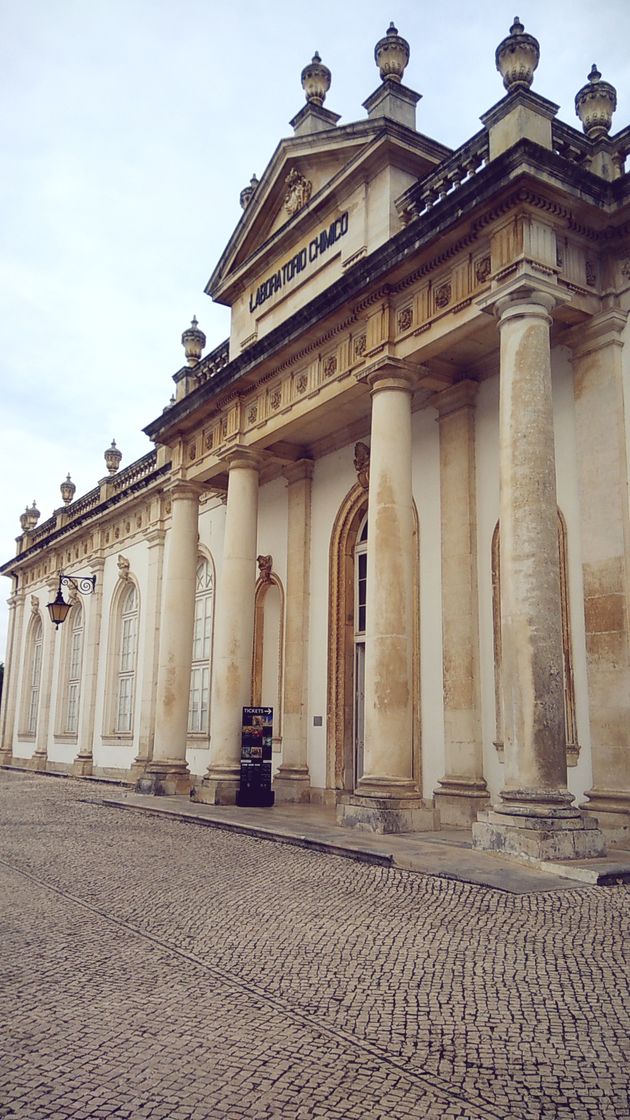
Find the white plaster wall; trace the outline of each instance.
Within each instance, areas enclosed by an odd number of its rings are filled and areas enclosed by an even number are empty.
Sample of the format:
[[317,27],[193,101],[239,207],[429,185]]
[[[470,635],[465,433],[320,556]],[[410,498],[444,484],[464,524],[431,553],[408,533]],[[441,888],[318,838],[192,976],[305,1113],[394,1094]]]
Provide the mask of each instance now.
[[432,409],[426,409],[412,416],[412,466],[413,494],[418,513],[420,546],[420,685],[422,764],[422,792],[424,797],[430,799],[440,777],[444,775],[444,731],[443,708],[441,578],[441,523],[440,500],[439,437],[436,412]]
[[[143,675],[148,669],[145,646],[145,620],[143,612],[146,608],[146,595],[148,568],[148,545],[143,540],[133,543],[125,543],[118,552],[110,554],[106,559],[103,574],[103,603],[101,629],[101,655],[99,659],[96,703],[94,723],[93,757],[94,767],[107,770],[125,770],[131,766],[138,750]],[[111,698],[106,696],[107,678],[107,667],[110,654],[116,652],[109,649],[114,633],[114,620],[112,616],[112,599],[119,582],[117,561],[120,554],[130,561],[130,574],[136,581],[139,592],[139,610],[137,643],[137,654],[132,739],[120,737],[115,742],[104,724],[108,704]]]

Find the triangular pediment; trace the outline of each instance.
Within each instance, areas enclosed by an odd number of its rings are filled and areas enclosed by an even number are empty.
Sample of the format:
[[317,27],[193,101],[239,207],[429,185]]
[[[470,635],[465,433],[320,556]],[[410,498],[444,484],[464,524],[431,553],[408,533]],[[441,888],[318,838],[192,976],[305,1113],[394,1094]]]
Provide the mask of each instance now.
[[389,161],[407,169],[411,181],[429,173],[443,157],[445,149],[420,134],[380,117],[341,127],[326,128],[318,132],[282,140],[274,153],[206,287],[206,292],[219,302],[232,304],[234,291],[249,283],[253,274],[262,273],[270,261],[278,259],[299,241],[303,229],[323,218],[335,199],[340,205],[353,184],[370,176],[378,166],[385,166]]

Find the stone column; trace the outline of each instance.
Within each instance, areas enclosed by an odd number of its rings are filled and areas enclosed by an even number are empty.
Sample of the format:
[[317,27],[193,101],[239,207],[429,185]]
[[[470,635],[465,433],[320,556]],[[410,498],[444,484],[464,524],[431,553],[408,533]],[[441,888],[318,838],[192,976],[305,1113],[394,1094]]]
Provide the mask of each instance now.
[[228,460],[229,472],[222,569],[216,604],[210,734],[210,762],[202,783],[193,793],[194,800],[215,804],[234,804],[239,784],[242,707],[251,704],[257,530],[259,458],[245,448],[232,451]]
[[[28,764],[33,768],[39,770],[45,770],[47,766],[47,751],[49,732],[53,685],[53,673],[55,657],[57,631],[49,618],[44,604],[41,612],[42,622],[42,658],[39,700],[36,734],[36,749]],[[48,581],[47,590],[49,594],[49,601],[54,598],[58,588],[58,579],[56,575]]]
[[433,815],[422,802],[413,773],[413,597],[414,555],[411,442],[411,401],[416,374],[401,361],[389,359],[365,372],[372,393],[367,569],[364,770],[354,794],[341,797],[340,818],[343,824],[381,832],[397,832],[432,826]]
[[630,529],[628,505],[628,469],[625,423],[628,405],[624,398],[622,363],[622,337],[627,315],[611,308],[572,333],[578,480],[581,518],[581,540],[585,609],[586,645],[593,783],[584,807],[595,814],[611,842],[627,846],[630,835]]
[[463,380],[436,395],[431,402],[439,412],[440,460],[443,676],[445,751],[445,774],[434,793],[442,826],[469,827],[489,801],[483,768],[480,715],[475,440],[475,401],[478,389],[477,381]]
[[582,817],[567,786],[563,683],[563,662],[550,347],[551,312],[558,296],[550,283],[519,281],[499,295],[496,304],[500,333],[500,503],[502,666],[505,722],[505,786],[500,795],[500,803],[473,825],[473,845],[534,859],[577,858],[601,854],[605,849],[601,832]]
[[[157,682],[156,719],[153,756],[138,784],[140,791],[169,795],[190,792],[190,777],[186,759],[187,732],[194,618],[195,583],[198,547],[198,511],[199,487],[186,481],[176,480],[169,489],[172,511],[162,605]],[[149,659],[144,671],[150,671],[150,651],[146,650]]]
[[23,639],[24,591],[20,590],[13,593],[8,600],[9,612],[7,651],[3,684],[1,733],[0,742],[0,764],[9,765],[13,759],[13,741],[18,694],[18,684],[20,677],[20,664]]
[[85,598],[85,616],[83,667],[80,691],[80,714],[78,739],[79,751],[72,764],[72,773],[80,776],[91,775],[93,771],[93,754],[94,726],[99,660],[101,645],[101,629],[103,594],[103,573],[105,562],[103,557],[94,557],[90,562],[91,573],[97,577],[93,593]]
[[144,647],[145,651],[144,666],[141,688],[141,707],[139,737],[139,749],[130,771],[131,779],[137,783],[144,774],[153,754],[156,720],[157,685],[159,666],[160,638],[160,609],[161,605],[165,531],[161,528],[152,528],[147,533],[145,538],[148,546],[148,570],[146,591],[143,601]]
[[308,460],[302,460],[284,469],[284,474],[288,481],[288,509],[285,654],[282,762],[274,783],[277,800],[294,802],[309,801],[309,776],[307,758],[307,688],[310,582],[311,518],[311,498],[313,463]]

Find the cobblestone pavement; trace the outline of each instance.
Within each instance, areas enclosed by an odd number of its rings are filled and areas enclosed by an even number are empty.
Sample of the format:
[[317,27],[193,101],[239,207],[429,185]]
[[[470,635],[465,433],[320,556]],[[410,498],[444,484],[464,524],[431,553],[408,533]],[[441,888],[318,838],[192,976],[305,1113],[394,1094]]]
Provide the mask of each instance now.
[[0,979],[0,1116],[5,1120],[82,1120],[112,1117],[130,1120],[250,1120],[330,1118],[341,1120],[477,1120],[482,1117],[510,1120],[629,1120],[630,1003],[623,949],[628,942],[630,887],[619,886],[514,896],[471,885],[432,878],[100,805],[101,788],[94,784],[0,772],[0,890],[2,898]]

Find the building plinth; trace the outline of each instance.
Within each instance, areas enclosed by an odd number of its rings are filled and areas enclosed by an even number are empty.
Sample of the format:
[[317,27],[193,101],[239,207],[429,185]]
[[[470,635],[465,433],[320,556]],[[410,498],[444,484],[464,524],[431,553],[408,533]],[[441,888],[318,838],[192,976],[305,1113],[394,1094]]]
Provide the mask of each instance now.
[[273,783],[277,801],[295,803],[307,803],[310,799],[310,775],[307,767],[294,767],[282,765]]
[[143,775],[137,780],[136,787],[138,792],[160,796],[188,795],[191,789],[191,776],[186,763],[179,760],[171,760],[160,759],[148,765]]
[[485,780],[454,776],[440,778],[439,786],[434,792],[435,805],[439,815],[441,827],[468,828],[478,819],[478,813],[488,805],[489,795]]
[[72,775],[82,777],[91,776],[93,772],[93,757],[91,753],[89,754],[80,754],[76,756],[72,763],[71,770]]
[[393,834],[424,831],[433,831],[436,827],[436,813],[433,806],[417,795],[405,797],[396,796],[394,789],[386,792],[384,788],[382,797],[366,796],[359,794],[342,794],[337,806],[337,821],[347,827],[382,834]]
[[579,813],[573,817],[544,817],[486,811],[479,814],[479,819],[473,826],[473,846],[478,849],[495,852],[534,861],[595,858],[606,854],[606,847],[602,833],[595,820],[591,820]]

